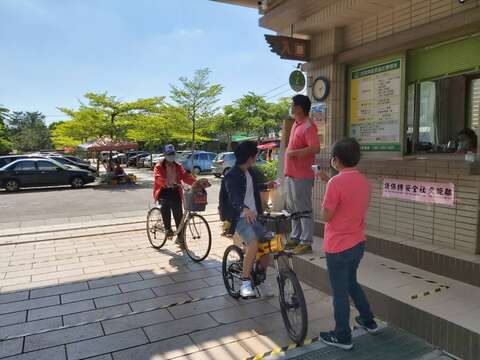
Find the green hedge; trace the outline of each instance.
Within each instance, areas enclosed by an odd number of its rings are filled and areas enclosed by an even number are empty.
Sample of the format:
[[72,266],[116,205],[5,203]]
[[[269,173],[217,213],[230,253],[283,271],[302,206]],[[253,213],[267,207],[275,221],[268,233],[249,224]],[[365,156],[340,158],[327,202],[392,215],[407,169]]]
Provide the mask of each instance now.
[[257,179],[258,183],[265,183],[269,181],[272,181],[277,179],[277,173],[278,161],[271,161],[264,164],[258,165],[256,167]]

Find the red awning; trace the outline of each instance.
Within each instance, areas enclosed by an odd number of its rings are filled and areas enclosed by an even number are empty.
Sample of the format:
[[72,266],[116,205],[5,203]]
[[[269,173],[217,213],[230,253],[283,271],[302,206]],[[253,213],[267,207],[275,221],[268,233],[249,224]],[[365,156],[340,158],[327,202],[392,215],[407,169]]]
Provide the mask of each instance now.
[[118,140],[113,140],[109,138],[102,138],[97,140],[83,144],[79,145],[79,148],[85,151],[93,151],[97,152],[102,151],[118,151],[131,150],[138,149],[138,144],[126,141]]
[[272,149],[276,147],[279,147],[279,144],[275,142],[269,142],[271,143],[262,144],[257,146],[258,149]]

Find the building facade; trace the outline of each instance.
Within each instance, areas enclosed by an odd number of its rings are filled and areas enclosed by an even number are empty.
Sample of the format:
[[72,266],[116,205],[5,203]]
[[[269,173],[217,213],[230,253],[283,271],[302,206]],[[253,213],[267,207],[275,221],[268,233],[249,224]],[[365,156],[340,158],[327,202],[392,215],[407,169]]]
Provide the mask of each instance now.
[[[345,136],[355,137],[362,145],[363,155],[360,167],[370,180],[373,188],[372,200],[367,220],[367,250],[371,253],[475,286],[480,286],[480,216],[480,154],[474,140],[480,133],[480,0],[285,0],[241,1],[230,0],[222,2],[235,3],[243,6],[258,7],[260,14],[259,25],[283,36],[309,40],[308,58],[300,66],[306,77],[308,94],[314,104],[323,108],[325,121],[320,125],[323,148],[316,162],[329,171],[330,147],[336,140]],[[318,217],[325,189],[322,181],[316,181],[314,192],[317,235],[322,235],[323,225]],[[316,99],[316,85],[329,88],[328,96]],[[471,133],[471,129],[477,136],[469,135],[470,145],[465,145],[463,132]],[[436,343],[429,333],[424,338]],[[471,358],[458,349],[455,353]],[[479,341],[478,332],[472,339]]]

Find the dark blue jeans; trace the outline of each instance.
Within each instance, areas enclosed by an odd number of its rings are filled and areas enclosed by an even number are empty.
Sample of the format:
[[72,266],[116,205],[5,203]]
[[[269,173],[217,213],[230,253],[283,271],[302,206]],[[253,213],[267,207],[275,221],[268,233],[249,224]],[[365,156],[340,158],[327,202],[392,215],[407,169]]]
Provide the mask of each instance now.
[[327,253],[326,256],[328,270],[333,296],[334,316],[336,324],[335,333],[338,339],[347,341],[351,341],[350,314],[350,306],[349,297],[351,297],[355,306],[359,312],[362,319],[366,322],[373,321],[374,317],[367,299],[363,291],[357,281],[357,270],[365,250],[365,244],[362,242],[354,247],[345,251],[338,253]]

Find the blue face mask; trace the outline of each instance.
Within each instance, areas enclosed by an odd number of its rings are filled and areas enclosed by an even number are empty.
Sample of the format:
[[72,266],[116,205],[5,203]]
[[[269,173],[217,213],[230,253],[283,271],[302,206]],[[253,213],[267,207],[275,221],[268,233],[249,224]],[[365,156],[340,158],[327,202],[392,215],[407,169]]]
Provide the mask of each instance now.
[[165,156],[165,160],[168,162],[174,162],[176,159],[176,155],[174,154],[172,155],[167,155]]

